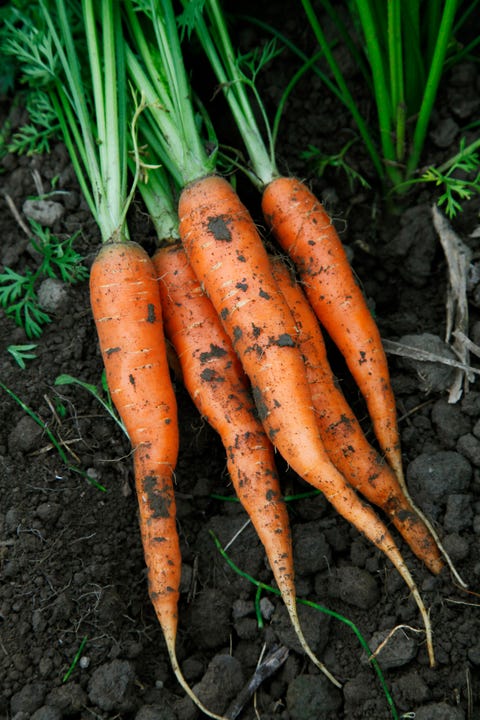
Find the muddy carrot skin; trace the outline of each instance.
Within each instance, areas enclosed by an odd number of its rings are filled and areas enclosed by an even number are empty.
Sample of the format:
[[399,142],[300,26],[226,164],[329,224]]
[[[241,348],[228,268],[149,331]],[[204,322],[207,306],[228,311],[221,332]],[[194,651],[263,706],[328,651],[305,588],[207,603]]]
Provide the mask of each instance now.
[[436,541],[404,494],[392,469],[366,439],[361,427],[337,383],[329,363],[320,325],[302,289],[282,258],[276,256],[272,261],[273,274],[293,314],[297,331],[297,342],[304,359],[307,376],[310,386],[319,430],[326,449],[332,461],[353,487],[360,491],[365,498],[386,512],[413,552],[422,560],[432,573],[438,574],[444,566]]
[[159,294],[155,271],[147,253],[136,243],[124,241],[104,244],[93,264],[90,279],[90,298],[111,397],[128,433],[133,448],[136,490],[139,506],[140,526],[146,565],[148,570],[149,593],[168,645],[174,648],[178,621],[178,606],[181,565],[180,549],[175,516],[175,502],[172,478],[177,459],[179,441],[176,402],[168,368]]
[[288,514],[282,495],[274,458],[274,450],[256,413],[248,379],[212,304],[204,292],[188,260],[181,244],[160,248],[152,258],[158,277],[166,335],[176,350],[185,386],[200,413],[219,434],[226,450],[228,470],[236,493],[253,524],[263,545],[276,581],[302,646],[308,655],[332,681],[338,684],[312,652],[305,640],[297,615],[292,543]]
[[343,246],[330,218],[319,201],[305,184],[294,178],[279,177],[267,185],[262,196],[262,209],[265,218],[279,244],[295,263],[306,294],[319,320],[340,350],[365,399],[379,444],[402,484],[403,474],[395,401],[391,385],[387,361],[377,326],[369,310],[363,295],[356,282]]
[[[313,486],[321,490],[338,512],[368,538],[391,560],[415,596],[430,635],[428,615],[409,571],[391,534],[372,508],[363,502],[329,459],[319,434],[302,356],[295,342],[295,324],[291,313],[272,275],[269,258],[250,215],[228,182],[217,176],[208,176],[188,185],[181,194],[179,204],[180,236],[192,266],[214,306],[250,380],[258,413],[271,441],[298,475]],[[433,651],[430,640],[430,657],[433,664]]]

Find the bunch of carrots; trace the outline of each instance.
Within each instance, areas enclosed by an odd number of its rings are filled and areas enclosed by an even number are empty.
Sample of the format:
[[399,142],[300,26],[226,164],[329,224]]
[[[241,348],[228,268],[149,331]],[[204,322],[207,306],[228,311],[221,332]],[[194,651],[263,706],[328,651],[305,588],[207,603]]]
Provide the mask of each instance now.
[[[167,357],[167,341],[175,350],[185,386],[201,414],[221,436],[232,483],[260,538],[297,635],[307,655],[334,683],[339,684],[307,645],[297,616],[291,532],[275,461],[276,450],[303,481],[322,491],[335,509],[391,560],[416,600],[425,625],[430,663],[435,664],[428,613],[393,534],[371,505],[376,505],[386,514],[409,547],[434,575],[447,563],[454,570],[431,525],[410,500],[404,479],[394,396],[380,334],[355,279],[335,227],[319,201],[299,179],[281,176],[276,167],[273,135],[264,143],[251,106],[250,84],[238,65],[218,0],[206,0],[204,12],[186,14],[211,63],[245,144],[251,162],[247,172],[261,191],[265,223],[278,244],[276,255],[270,255],[247,208],[218,168],[218,146],[203,138],[183,57],[177,19],[170,0],[81,2],[91,81],[82,90],[92,94],[88,103],[78,90],[84,69],[68,19],[65,0],[55,0],[55,16],[46,0],[39,0],[40,15],[57,56],[51,94],[80,183],[101,231],[103,244],[92,266],[90,281],[91,304],[110,392],[132,443],[141,532],[151,599],[162,629],[174,672],[186,692],[209,717],[221,717],[205,708],[184,680],[176,655],[181,558],[176,524],[173,476],[178,454],[179,432],[176,404]],[[379,449],[369,443],[336,381],[327,359],[322,330],[327,332],[340,349],[366,401]],[[156,227],[159,249],[152,258],[130,238],[126,219],[128,204],[138,189]],[[129,168],[133,179],[130,194],[125,189]],[[126,89],[134,87],[133,101]]]

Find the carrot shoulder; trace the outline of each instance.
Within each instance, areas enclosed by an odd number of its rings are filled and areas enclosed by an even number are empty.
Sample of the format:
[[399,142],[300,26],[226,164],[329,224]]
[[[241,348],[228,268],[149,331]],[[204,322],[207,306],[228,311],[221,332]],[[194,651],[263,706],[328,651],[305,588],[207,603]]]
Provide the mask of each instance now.
[[177,610],[181,568],[181,558],[175,515],[175,502],[172,478],[177,459],[179,441],[176,402],[167,364],[159,293],[154,269],[148,254],[134,242],[117,242],[104,245],[93,264],[90,279],[90,298],[111,397],[124,423],[133,447],[136,490],[139,505],[140,527],[146,564],[148,571],[149,593],[169,648],[174,647],[178,620]]
[[363,494],[366,499],[380,507],[391,517],[394,524],[412,550],[427,566],[436,575],[443,567],[437,543],[403,492],[392,469],[368,442],[357,419],[351,409],[337,383],[329,364],[321,330],[317,319],[302,289],[282,259],[272,258],[273,273],[293,314],[297,330],[297,341],[303,356],[319,429],[327,451],[333,462],[351,484]]
[[297,615],[292,544],[288,514],[282,495],[275,465],[273,448],[256,414],[248,379],[212,304],[202,289],[181,244],[159,249],[153,258],[158,277],[166,335],[177,352],[185,386],[201,414],[219,434],[226,450],[228,470],[236,493],[253,524],[263,545],[276,581],[302,646],[309,656],[331,680],[336,681],[314,655],[305,640]]
[[216,309],[250,380],[258,412],[271,441],[298,475],[313,486],[320,489],[338,512],[374,543],[394,564],[415,596],[426,626],[429,624],[427,614],[414,582],[389,531],[372,509],[362,501],[329,459],[319,434],[302,356],[295,342],[295,325],[291,312],[272,275],[269,258],[250,215],[226,180],[215,176],[209,176],[187,186],[182,192],[179,204],[180,236],[194,270]]
[[369,310],[364,297],[356,282],[343,246],[330,218],[319,201],[303,183],[296,179],[282,177],[272,181],[264,190],[262,204],[264,216],[279,244],[295,263],[307,296],[318,318],[342,353],[365,399],[377,438],[381,447],[403,485],[402,463],[395,402],[386,358],[378,328]]

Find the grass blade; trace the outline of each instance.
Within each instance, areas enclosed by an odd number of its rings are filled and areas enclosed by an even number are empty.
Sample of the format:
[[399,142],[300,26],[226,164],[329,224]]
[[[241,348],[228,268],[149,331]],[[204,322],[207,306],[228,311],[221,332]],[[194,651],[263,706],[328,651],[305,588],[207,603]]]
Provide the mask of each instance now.
[[[301,598],[297,598],[298,603],[305,605],[330,616],[347,625],[353,632],[357,638],[362,648],[370,659],[373,668],[376,673],[384,692],[393,720],[399,720],[394,702],[386,684],[382,671],[375,657],[372,657],[372,653],[367,642],[355,624],[349,619],[344,616],[321,605]],[[244,578],[254,585],[258,589],[262,589],[280,596],[280,591],[276,588],[260,581],[240,569],[229,556],[222,547],[216,535],[210,530],[210,534],[217,550],[225,561],[235,573]]]

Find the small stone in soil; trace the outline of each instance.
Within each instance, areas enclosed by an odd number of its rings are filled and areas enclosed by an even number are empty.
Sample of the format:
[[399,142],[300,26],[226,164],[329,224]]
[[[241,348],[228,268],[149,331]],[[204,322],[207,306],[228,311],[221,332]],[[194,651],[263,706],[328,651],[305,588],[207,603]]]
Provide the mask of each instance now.
[[312,522],[296,525],[293,530],[293,539],[294,561],[296,572],[300,576],[307,575],[328,569],[329,564],[331,560],[331,551],[324,534],[318,525],[317,520]]
[[171,707],[164,705],[144,705],[137,713],[135,716],[135,720],[177,720],[177,715]]
[[77,682],[69,682],[52,689],[46,699],[47,704],[51,706],[57,707],[62,710],[65,715],[72,715],[82,710],[87,705],[87,694]]
[[428,686],[421,676],[415,672],[411,672],[392,681],[392,691],[397,701],[398,707],[403,710],[410,710],[413,705],[419,705],[428,702],[431,698],[431,692]]
[[[243,670],[240,662],[230,655],[219,654],[214,656],[208,666],[205,674],[201,681],[192,688],[194,693],[209,710],[221,714],[227,707],[233,698],[235,698],[242,688],[244,683]],[[190,720],[197,715],[196,708],[190,698],[184,697],[175,707],[179,720]]]
[[13,695],[11,699],[11,715],[14,716],[18,713],[23,712],[28,713],[32,713],[42,706],[46,692],[46,687],[44,683],[38,682],[26,684],[21,690]]
[[61,720],[63,716],[61,710],[53,706],[44,705],[40,708],[34,713],[30,716],[30,720]]
[[334,712],[340,709],[342,702],[342,693],[323,675],[308,675],[304,674],[297,677],[289,684],[287,692],[287,708],[292,720],[325,720],[332,717]]
[[36,515],[45,523],[55,523],[61,513],[62,509],[58,503],[52,502],[44,502],[39,505],[36,510]]
[[18,453],[24,454],[32,451],[38,448],[41,439],[43,435],[43,430],[30,416],[24,415],[11,431],[8,437],[8,447],[10,454],[15,455]]
[[339,568],[331,575],[328,586],[329,597],[338,598],[356,607],[363,609],[368,609],[372,607],[377,603],[379,596],[379,590],[376,582],[373,576],[366,570],[356,567],[347,566]]
[[[382,669],[385,670],[401,667],[407,664],[416,657],[418,649],[418,642],[413,638],[408,636],[403,629],[399,629],[389,637],[387,641],[376,657]],[[382,631],[373,634],[368,643],[370,649],[373,653],[389,635],[389,631]],[[362,660],[363,665],[369,663],[368,657],[363,653]]]
[[46,278],[40,285],[38,291],[38,300],[40,307],[48,313],[54,313],[58,311],[66,300],[68,296],[68,290],[66,285],[60,280],[56,278]]
[[51,227],[64,216],[65,209],[61,203],[49,200],[38,200],[28,199],[23,204],[22,208],[25,215],[38,223],[43,227]]
[[469,555],[469,544],[467,540],[456,533],[452,533],[443,537],[442,543],[448,555],[454,563],[464,560]]
[[421,453],[407,466],[407,483],[414,498],[428,515],[435,519],[439,512],[439,506],[445,503],[449,494],[463,492],[468,489],[472,478],[472,467],[467,459],[455,451],[443,451],[433,454]]
[[460,494],[454,493],[448,496],[446,507],[446,511],[444,519],[444,527],[447,532],[459,532],[468,528],[472,525],[473,517],[472,496],[468,494]]
[[99,666],[91,675],[88,685],[88,694],[90,701],[101,709],[105,711],[127,712],[132,710],[134,706],[134,685],[135,675],[134,666],[130,662],[117,659]]
[[455,707],[443,702],[438,703],[432,703],[419,708],[415,712],[415,720],[465,720],[465,715],[463,711],[460,707]]
[[475,467],[480,467],[480,441],[475,435],[468,433],[459,437],[456,446],[456,450],[470,461]]
[[454,449],[457,441],[462,435],[470,432],[471,426],[471,418],[466,415],[459,403],[453,404],[448,402],[447,398],[441,398],[435,402],[432,408],[431,418],[436,432],[442,442],[447,448]]

